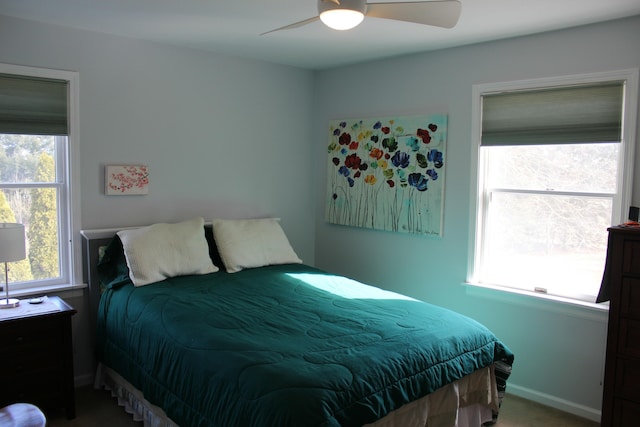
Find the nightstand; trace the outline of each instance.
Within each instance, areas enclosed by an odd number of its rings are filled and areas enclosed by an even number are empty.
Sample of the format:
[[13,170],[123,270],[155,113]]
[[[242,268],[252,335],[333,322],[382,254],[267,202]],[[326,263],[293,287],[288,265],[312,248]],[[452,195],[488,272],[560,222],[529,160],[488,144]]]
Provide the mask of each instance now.
[[0,407],[17,402],[25,402],[34,404],[46,411],[56,409],[64,408],[68,419],[75,418],[75,405],[71,317],[77,311],[58,297],[53,296],[44,298],[41,304],[29,304],[28,300],[22,300],[19,307],[0,310],[0,374],[2,378],[2,387],[0,387]]

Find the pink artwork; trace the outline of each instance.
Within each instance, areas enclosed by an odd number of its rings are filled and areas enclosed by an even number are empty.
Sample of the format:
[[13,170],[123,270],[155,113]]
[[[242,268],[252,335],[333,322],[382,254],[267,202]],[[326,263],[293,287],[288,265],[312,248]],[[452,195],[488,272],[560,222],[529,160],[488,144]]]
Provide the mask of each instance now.
[[106,195],[144,195],[148,194],[149,176],[148,167],[145,165],[109,165],[105,167],[105,191]]

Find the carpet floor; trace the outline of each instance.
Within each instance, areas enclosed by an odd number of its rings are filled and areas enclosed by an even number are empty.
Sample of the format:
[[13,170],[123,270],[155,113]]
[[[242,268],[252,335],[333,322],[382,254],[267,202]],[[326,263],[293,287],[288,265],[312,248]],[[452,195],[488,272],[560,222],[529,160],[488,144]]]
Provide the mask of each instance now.
[[[72,420],[67,420],[62,412],[58,414],[48,414],[48,427],[141,427],[143,423],[133,421],[131,415],[126,413],[123,408],[118,406],[115,398],[111,397],[110,392],[103,390],[98,390],[88,386],[76,389],[76,418]],[[499,420],[495,427],[598,427],[599,423],[588,420],[511,395],[507,394],[503,402]]]

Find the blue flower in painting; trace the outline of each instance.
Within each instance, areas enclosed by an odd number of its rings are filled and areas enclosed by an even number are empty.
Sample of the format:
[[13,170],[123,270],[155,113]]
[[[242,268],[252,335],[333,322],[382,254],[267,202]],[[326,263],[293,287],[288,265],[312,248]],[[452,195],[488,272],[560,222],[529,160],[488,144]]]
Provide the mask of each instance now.
[[401,168],[405,168],[409,166],[410,158],[408,154],[404,152],[398,151],[392,156],[391,160],[394,166]]
[[373,129],[375,129],[376,130],[381,128],[382,127],[382,123],[379,121],[378,121],[374,124]]
[[427,189],[428,178],[422,174],[418,173],[411,173],[408,177],[408,184],[413,187],[414,187],[419,191],[426,191]]
[[340,122],[340,127],[345,128],[347,124],[344,120],[343,122]]
[[426,172],[427,175],[434,181],[438,179],[438,175],[436,171],[432,169],[428,169]]
[[344,155],[348,154],[348,149],[343,147],[340,152],[342,152],[340,153]]
[[333,136],[338,136],[340,135],[340,131],[339,129],[335,129],[333,132]]
[[338,173],[344,176],[347,177],[351,174],[350,173],[349,169],[345,166],[341,166],[339,169]]
[[419,150],[420,148],[419,141],[416,137],[408,137],[406,141],[406,145],[414,152],[420,151]]
[[347,178],[349,186],[352,187],[353,187],[355,182],[354,181],[353,179],[349,177],[350,178]]
[[443,153],[436,149],[431,149],[427,155],[427,159],[431,162],[433,162],[435,167],[440,169],[443,165]]

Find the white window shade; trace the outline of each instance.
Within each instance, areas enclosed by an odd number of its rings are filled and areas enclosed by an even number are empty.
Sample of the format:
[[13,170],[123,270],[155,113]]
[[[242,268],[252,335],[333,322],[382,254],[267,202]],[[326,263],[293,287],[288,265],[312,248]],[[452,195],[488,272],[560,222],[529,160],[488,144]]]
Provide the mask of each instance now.
[[482,95],[482,125],[481,146],[560,144],[618,142],[622,139],[622,118],[624,95],[624,81],[595,84],[560,87],[531,91],[513,91],[501,93],[487,94]]

